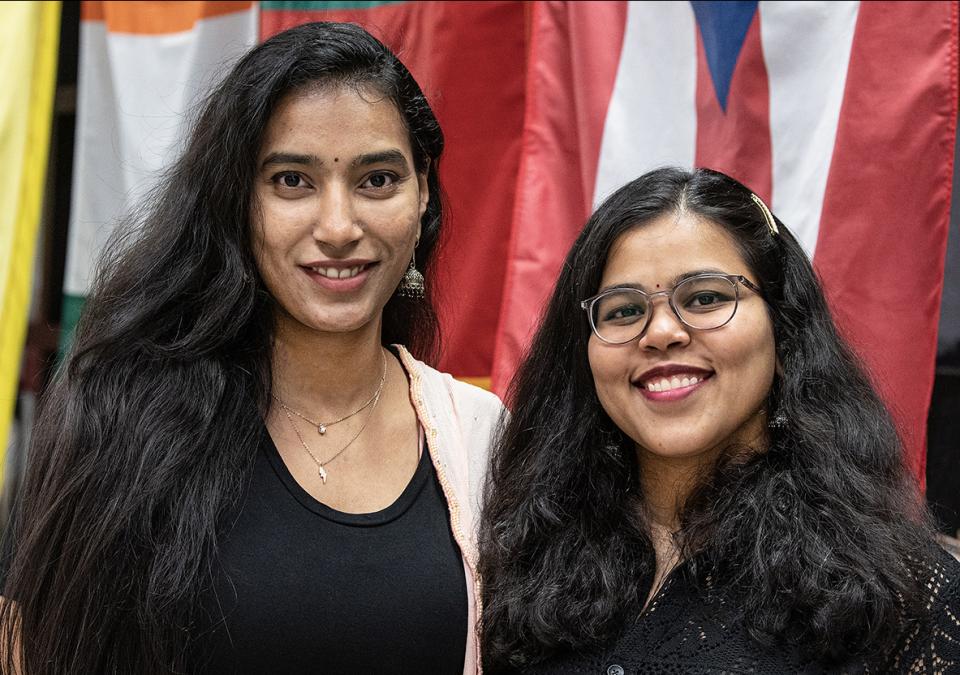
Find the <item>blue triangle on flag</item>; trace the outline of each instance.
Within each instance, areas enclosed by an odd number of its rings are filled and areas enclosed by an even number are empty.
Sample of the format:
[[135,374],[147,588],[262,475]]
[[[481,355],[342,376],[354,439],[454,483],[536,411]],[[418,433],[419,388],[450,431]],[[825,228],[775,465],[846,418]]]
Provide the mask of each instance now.
[[716,95],[722,109],[726,113],[728,95],[735,66],[745,40],[746,34],[758,7],[758,1],[716,1],[690,0],[700,32]]

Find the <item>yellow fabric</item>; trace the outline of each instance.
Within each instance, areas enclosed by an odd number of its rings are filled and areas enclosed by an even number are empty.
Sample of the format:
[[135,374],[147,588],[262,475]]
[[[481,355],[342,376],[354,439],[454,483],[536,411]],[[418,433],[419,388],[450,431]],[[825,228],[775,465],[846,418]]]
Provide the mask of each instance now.
[[60,20],[60,2],[1,2],[0,7],[0,164],[6,173],[0,183],[0,484],[2,484],[5,456],[17,392],[32,292],[33,268],[48,156],[56,73]]
[[491,390],[491,377],[458,377],[457,379],[489,391]]

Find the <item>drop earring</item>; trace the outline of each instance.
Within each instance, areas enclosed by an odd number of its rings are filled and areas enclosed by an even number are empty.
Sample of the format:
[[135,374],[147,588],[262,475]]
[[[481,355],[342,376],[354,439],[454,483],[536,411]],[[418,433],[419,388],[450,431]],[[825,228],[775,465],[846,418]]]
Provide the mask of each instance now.
[[402,297],[413,299],[423,299],[425,291],[424,277],[416,267],[415,262],[415,249],[409,265],[398,287],[398,294]]

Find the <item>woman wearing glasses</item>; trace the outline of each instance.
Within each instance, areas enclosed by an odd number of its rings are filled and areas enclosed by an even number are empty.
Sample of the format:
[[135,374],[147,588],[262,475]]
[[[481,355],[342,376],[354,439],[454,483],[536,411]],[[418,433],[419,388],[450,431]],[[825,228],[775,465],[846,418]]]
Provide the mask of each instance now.
[[796,240],[746,187],[714,171],[663,169],[647,174],[616,192],[593,214],[569,255],[539,331],[513,385],[515,411],[494,454],[481,538],[481,573],[485,586],[481,626],[485,661],[491,671],[547,673],[868,672],[952,672],[960,667],[960,565],[938,548],[914,482],[904,467],[899,440],[888,415],[850,351],[838,337],[813,270]]

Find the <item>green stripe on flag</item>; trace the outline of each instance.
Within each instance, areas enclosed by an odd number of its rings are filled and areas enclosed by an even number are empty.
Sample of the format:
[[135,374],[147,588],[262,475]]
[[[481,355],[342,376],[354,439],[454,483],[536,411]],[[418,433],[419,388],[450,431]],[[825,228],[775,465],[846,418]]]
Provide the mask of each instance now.
[[305,11],[356,10],[369,9],[386,5],[402,4],[405,0],[341,1],[316,1],[279,0],[275,1],[260,1],[261,10],[279,11],[288,10]]
[[64,293],[62,300],[61,325],[59,351],[61,357],[68,352],[72,344],[75,327],[80,317],[87,296]]

